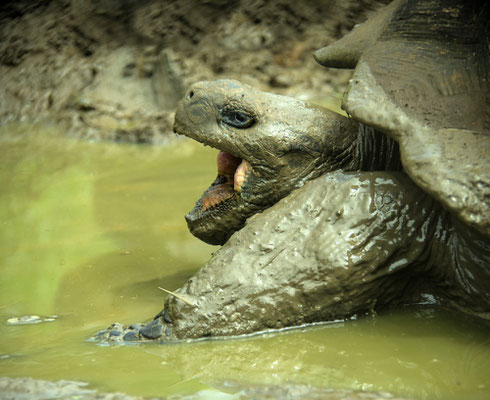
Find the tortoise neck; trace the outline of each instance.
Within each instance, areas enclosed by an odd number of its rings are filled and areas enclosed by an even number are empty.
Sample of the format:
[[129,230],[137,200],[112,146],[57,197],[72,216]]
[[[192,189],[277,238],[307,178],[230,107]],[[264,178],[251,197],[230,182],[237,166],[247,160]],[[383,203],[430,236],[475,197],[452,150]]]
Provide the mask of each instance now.
[[[490,279],[490,272],[488,268],[490,261],[490,244],[487,237],[463,223],[456,217],[441,209],[439,221],[435,225],[435,233],[431,248],[431,258],[430,262],[433,266],[430,271],[435,281],[443,285],[442,293],[450,295],[447,300],[456,308],[467,313],[469,309],[478,315],[489,318],[490,300],[488,296],[488,283]],[[459,298],[457,302],[451,301],[455,296]],[[466,296],[460,296],[464,292]]]
[[370,127],[363,124],[359,124],[357,140],[355,141],[354,158],[354,162],[357,170],[366,171],[395,170],[402,170],[398,143],[386,135]]

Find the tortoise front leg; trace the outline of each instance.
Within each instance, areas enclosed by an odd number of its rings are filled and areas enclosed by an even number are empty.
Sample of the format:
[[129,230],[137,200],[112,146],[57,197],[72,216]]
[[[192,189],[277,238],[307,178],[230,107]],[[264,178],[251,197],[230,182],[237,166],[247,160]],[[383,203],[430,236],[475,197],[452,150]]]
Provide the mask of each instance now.
[[234,234],[222,248],[181,288],[176,291],[177,296],[169,296],[164,309],[156,318],[140,331],[140,335],[148,338],[165,340],[237,335],[343,318],[384,306],[401,298],[409,276],[428,253],[427,248],[435,220],[438,216],[438,207],[402,173],[371,172],[365,173],[350,173],[334,172],[310,182],[270,208],[248,220],[246,226]]

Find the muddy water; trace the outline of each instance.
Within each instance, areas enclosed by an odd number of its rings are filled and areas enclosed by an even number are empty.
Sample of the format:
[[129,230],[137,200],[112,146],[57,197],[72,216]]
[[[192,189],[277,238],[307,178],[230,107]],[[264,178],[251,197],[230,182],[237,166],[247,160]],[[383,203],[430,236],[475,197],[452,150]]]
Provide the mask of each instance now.
[[[183,216],[214,176],[216,151],[188,141],[182,141],[160,148],[104,143],[93,144],[64,138],[58,127],[8,127],[0,132],[0,376],[83,380],[102,391],[120,391],[135,395],[184,396],[196,394],[196,398],[226,398],[231,389],[228,382],[238,385],[295,383],[326,387],[389,391],[419,399],[490,399],[490,329],[477,321],[439,310],[427,309],[404,310],[348,322],[241,339],[166,346],[146,345],[102,348],[85,339],[115,321],[127,323],[150,319],[161,308],[166,295],[157,286],[171,290],[180,286],[217,249],[201,243],[187,232]],[[57,317],[54,321],[31,325],[7,325],[8,318],[32,314]]]

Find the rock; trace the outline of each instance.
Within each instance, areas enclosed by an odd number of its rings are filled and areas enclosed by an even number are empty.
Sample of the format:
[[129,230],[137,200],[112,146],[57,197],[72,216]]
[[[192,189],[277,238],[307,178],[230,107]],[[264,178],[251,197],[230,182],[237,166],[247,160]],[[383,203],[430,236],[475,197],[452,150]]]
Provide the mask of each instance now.
[[136,341],[140,340],[140,338],[137,331],[133,330],[130,331],[129,331],[123,336],[123,340],[126,341]]
[[154,320],[153,320],[144,326],[139,332],[141,335],[148,339],[157,339],[162,336],[163,330],[163,326],[159,318]]

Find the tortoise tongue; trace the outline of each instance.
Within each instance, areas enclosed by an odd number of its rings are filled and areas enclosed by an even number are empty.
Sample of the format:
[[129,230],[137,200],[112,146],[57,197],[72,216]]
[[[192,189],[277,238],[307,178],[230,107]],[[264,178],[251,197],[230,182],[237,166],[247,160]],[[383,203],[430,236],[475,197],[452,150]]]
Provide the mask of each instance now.
[[222,176],[226,177],[228,181],[233,182],[234,175],[237,168],[242,160],[224,151],[220,151],[217,157],[217,162],[218,176]]
[[218,176],[222,176],[226,178],[226,183],[232,185],[235,192],[240,192],[243,183],[248,174],[252,168],[251,164],[246,160],[235,157],[232,155],[221,150],[218,156],[217,160],[218,168]]
[[234,189],[234,176],[236,171],[242,160],[224,151],[220,151],[217,157],[217,164],[218,176],[211,186],[203,195],[201,199],[202,203],[202,211],[215,206],[233,196],[235,192]]

